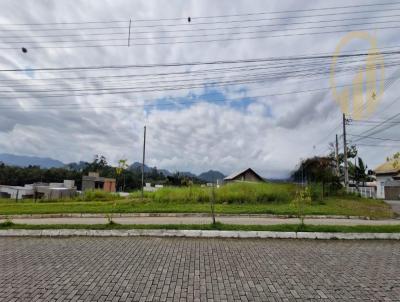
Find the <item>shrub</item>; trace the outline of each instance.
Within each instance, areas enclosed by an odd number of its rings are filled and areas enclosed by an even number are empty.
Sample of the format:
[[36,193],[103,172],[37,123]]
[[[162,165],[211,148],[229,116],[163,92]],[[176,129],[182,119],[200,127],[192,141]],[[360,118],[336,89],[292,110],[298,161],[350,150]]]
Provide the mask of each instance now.
[[117,193],[113,193],[107,192],[100,190],[87,190],[89,191],[85,191],[79,196],[76,199],[80,201],[110,201],[119,199],[123,198]]
[[[294,198],[296,185],[290,184],[260,183],[244,183],[233,183],[227,184],[215,190],[215,203],[271,203],[275,202],[280,203],[285,202],[289,202]],[[152,196],[153,200],[157,202],[177,202],[188,203],[197,202],[204,203],[209,202],[211,188],[207,187],[193,186],[188,187],[165,187],[153,193]]]
[[298,216],[301,221],[301,225],[304,225],[304,208],[312,204],[312,198],[311,191],[309,186],[306,186],[304,189],[302,188],[298,190],[295,197],[292,202],[292,205],[296,208]]

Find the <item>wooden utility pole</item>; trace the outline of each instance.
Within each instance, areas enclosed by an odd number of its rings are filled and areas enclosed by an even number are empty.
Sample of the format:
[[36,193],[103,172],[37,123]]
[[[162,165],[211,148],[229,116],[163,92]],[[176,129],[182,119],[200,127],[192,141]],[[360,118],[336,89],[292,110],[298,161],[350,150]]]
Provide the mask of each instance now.
[[145,159],[145,153],[146,137],[146,126],[144,126],[144,134],[143,145],[143,149],[142,166],[142,185],[141,196],[143,200],[144,194],[144,175]]
[[339,150],[338,135],[336,134],[335,151],[336,164],[337,176],[340,176],[340,171],[339,154]]
[[343,126],[343,140],[344,158],[344,179],[345,187],[347,188],[349,183],[348,170],[347,153],[347,149],[346,130],[346,117],[344,113],[343,114],[343,122],[342,120]]

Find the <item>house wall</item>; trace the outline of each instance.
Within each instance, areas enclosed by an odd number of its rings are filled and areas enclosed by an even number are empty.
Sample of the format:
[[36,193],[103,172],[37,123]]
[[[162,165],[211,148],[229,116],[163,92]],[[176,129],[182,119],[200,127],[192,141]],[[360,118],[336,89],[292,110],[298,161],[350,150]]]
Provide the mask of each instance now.
[[247,171],[243,173],[234,178],[235,179],[229,180],[225,180],[226,182],[239,181],[259,182],[260,182],[260,179],[250,171]]
[[14,199],[19,199],[28,198],[33,196],[33,191],[32,187],[27,186],[23,187],[15,186],[0,186],[0,190],[3,194],[5,196],[9,196],[9,198]]
[[400,200],[400,187],[390,186],[385,186],[385,199],[390,200]]
[[93,190],[95,187],[95,181],[93,180],[87,180],[83,179],[82,182],[82,191],[91,190]]
[[52,188],[48,186],[38,186],[37,188],[37,192],[42,194],[43,196],[42,198],[47,200],[51,200],[67,198],[71,198],[75,196],[76,194],[76,189],[74,188],[71,189],[67,188]]
[[376,187],[377,185],[376,195],[378,199],[385,199],[385,189],[384,191],[385,186],[384,185],[386,181],[394,179],[389,175],[377,175],[376,178]]
[[104,183],[103,190],[107,192],[116,192],[116,182],[112,180],[105,180]]

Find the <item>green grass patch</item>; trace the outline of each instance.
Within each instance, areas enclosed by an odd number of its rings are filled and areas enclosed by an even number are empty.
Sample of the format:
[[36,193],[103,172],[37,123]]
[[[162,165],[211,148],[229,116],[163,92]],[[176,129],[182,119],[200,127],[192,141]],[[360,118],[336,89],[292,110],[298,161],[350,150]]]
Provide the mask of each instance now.
[[114,223],[89,225],[83,224],[60,224],[44,225],[16,224],[9,221],[0,224],[0,229],[28,229],[32,230],[55,229],[80,229],[103,230],[150,229],[179,230],[212,230],[235,231],[266,231],[289,232],[320,232],[363,233],[396,233],[400,232],[400,224],[396,225],[362,225],[352,226],[330,225],[311,225],[289,224],[267,225],[246,225],[224,224],[218,222],[215,224],[172,224],[164,225],[152,224],[154,225],[143,224],[131,225]]
[[[36,202],[29,200],[16,201],[9,199],[0,199],[0,215],[35,214],[87,213],[210,213],[210,202],[211,188],[196,186],[189,187],[166,187],[154,192],[145,192],[145,197],[142,201],[138,192],[133,193],[127,198],[101,191],[89,191],[74,199],[68,200],[44,201]],[[292,202],[296,195],[297,186],[293,184],[259,183],[232,183],[215,189],[215,213],[220,214],[253,214],[298,215],[298,210]],[[340,195],[342,196],[327,197],[322,200],[315,199],[310,204],[305,206],[303,211],[304,215],[329,215],[362,216],[377,219],[395,217],[390,206],[379,200],[365,199],[356,196]]]
[[[155,202],[150,200],[141,201],[139,199],[125,200],[81,202],[83,201],[68,201],[46,203],[22,202],[0,202],[0,215],[35,214],[85,213],[210,213],[210,205],[206,203]],[[379,200],[373,200],[357,198],[338,198],[330,197],[325,199],[323,203],[314,204],[304,207],[304,215],[331,215],[360,216],[369,217],[375,219],[391,218],[395,216],[389,205]],[[215,204],[215,212],[218,214],[262,214],[291,215],[296,216],[298,210],[290,203],[256,203],[245,204],[234,203],[232,204]]]
[[[293,198],[297,187],[293,184],[259,183],[232,183],[222,186],[215,190],[215,202],[217,203],[259,203],[289,203]],[[209,203],[211,188],[207,187],[193,186],[187,187],[167,187],[160,189],[153,193],[146,195],[156,202],[197,203]]]
[[124,199],[124,197],[120,197],[119,193],[114,193],[106,192],[102,190],[89,190],[84,192],[80,195],[75,198],[76,201],[111,201]]

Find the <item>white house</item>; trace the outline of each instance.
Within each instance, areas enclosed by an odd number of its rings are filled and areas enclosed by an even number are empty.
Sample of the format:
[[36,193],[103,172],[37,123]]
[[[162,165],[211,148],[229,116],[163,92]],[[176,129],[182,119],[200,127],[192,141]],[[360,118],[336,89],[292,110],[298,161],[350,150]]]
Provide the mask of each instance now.
[[376,182],[377,190],[376,192],[377,198],[384,199],[385,199],[385,184],[387,183],[392,185],[394,180],[399,180],[400,178],[400,165],[399,165],[395,167],[392,161],[390,161],[382,164],[376,168],[375,167],[374,171],[376,175]]
[[26,198],[33,197],[34,191],[33,187],[32,185],[18,186],[14,186],[0,185],[0,196],[4,197],[8,197],[12,199],[21,199]]

